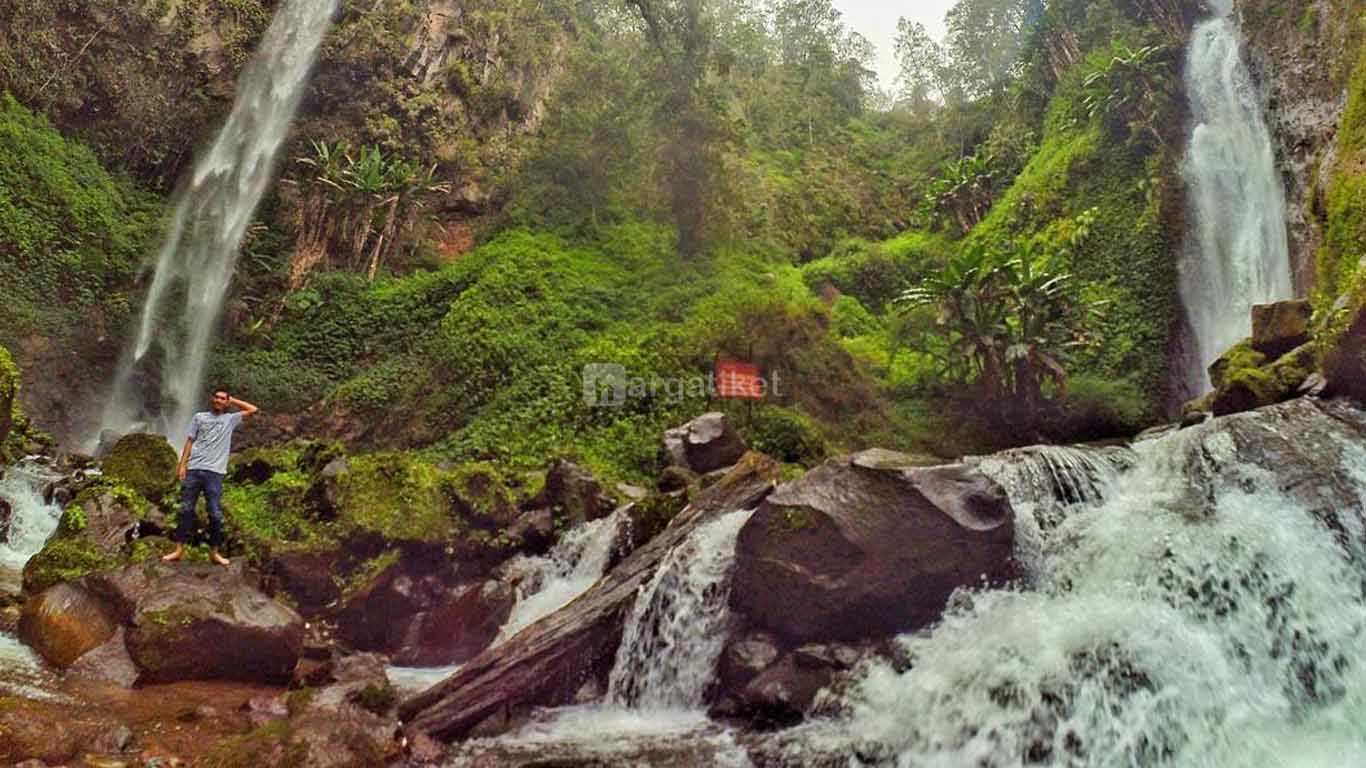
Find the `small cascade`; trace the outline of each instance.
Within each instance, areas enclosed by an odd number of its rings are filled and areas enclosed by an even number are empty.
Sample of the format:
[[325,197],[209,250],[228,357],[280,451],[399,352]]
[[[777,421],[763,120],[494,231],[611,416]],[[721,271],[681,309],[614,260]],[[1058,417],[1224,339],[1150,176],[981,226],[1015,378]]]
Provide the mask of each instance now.
[[974,459],[982,471],[1002,486],[1009,496],[1016,515],[1016,534],[1015,557],[1031,580],[1043,572],[1047,537],[1065,520],[1072,508],[1102,502],[1118,476],[1134,464],[1137,455],[1125,446],[1093,447],[1040,445],[1014,449]]
[[0,498],[7,502],[11,510],[8,529],[0,539],[0,569],[20,571],[31,557],[37,553],[56,530],[63,511],[60,507],[44,501],[42,488],[57,477],[43,464],[26,462],[6,469],[0,481]]
[[[152,405],[151,426],[177,441],[200,401],[202,380],[211,344],[242,243],[255,211],[274,178],[275,161],[304,93],[319,48],[337,10],[339,0],[285,0],[269,26],[256,53],[239,78],[236,102],[223,128],[178,191],[175,208],[131,347],[125,352],[100,428],[125,432],[148,424],[149,414],[143,412],[145,395],[160,397]],[[159,378],[159,392],[146,392],[143,381]]]
[[1185,82],[1193,114],[1193,127],[1182,171],[1187,187],[1191,224],[1181,268],[1180,292],[1193,339],[1182,385],[1187,397],[1196,397],[1211,389],[1206,368],[1226,350],[1250,334],[1250,306],[1293,296],[1283,183],[1277,169],[1271,139],[1249,71],[1242,58],[1240,29],[1233,15],[1232,0],[1212,0],[1215,16],[1195,27],[1187,54]]
[[566,605],[584,592],[601,578],[608,565],[619,536],[624,519],[624,511],[618,510],[609,516],[579,525],[567,532],[550,552],[542,556],[522,556],[514,559],[504,568],[520,576],[516,592],[517,601],[494,644],[503,642],[533,623]]
[[[905,663],[870,662],[844,700],[844,714],[783,735],[783,764],[873,766],[1250,766],[1366,765],[1366,741],[1359,725],[1366,716],[1366,617],[1363,510],[1366,506],[1366,454],[1356,430],[1306,406],[1292,435],[1278,433],[1272,419],[1207,424],[1135,443],[1130,467],[1099,480],[1093,500],[1072,505],[1044,544],[1046,566],[1034,589],[976,592],[956,602],[933,630],[900,637]],[[1032,504],[1039,494],[1021,482],[1012,501]],[[1287,471],[1320,479],[1310,487],[1286,481]],[[1265,467],[1245,462],[1249,451],[1265,457]],[[1284,447],[1307,440],[1312,448],[1295,453]]]
[[726,638],[730,615],[728,605],[737,537],[754,510],[742,510],[728,513],[697,528],[685,541],[668,553],[647,585],[643,587],[628,618],[609,681],[608,701],[614,705],[644,710],[698,710],[715,675],[716,665]]

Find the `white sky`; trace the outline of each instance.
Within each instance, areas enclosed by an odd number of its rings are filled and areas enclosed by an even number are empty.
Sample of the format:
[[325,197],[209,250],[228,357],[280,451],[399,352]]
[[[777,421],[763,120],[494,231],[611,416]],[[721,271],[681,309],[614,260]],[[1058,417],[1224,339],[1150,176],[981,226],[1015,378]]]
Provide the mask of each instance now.
[[922,23],[931,36],[937,40],[942,40],[945,32],[944,16],[957,0],[904,0],[898,1],[876,0],[834,0],[834,5],[842,14],[847,25],[867,38],[877,49],[877,69],[882,89],[890,89],[893,85],[897,70],[895,59],[894,43],[898,18],[903,16]]

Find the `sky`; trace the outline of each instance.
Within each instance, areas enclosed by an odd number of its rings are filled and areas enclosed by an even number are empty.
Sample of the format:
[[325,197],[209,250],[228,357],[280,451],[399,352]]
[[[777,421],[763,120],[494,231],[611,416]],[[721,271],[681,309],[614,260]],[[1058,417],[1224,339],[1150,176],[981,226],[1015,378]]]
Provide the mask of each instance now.
[[834,5],[842,14],[847,25],[867,38],[877,49],[877,68],[881,88],[892,89],[897,70],[895,58],[894,43],[898,18],[905,17],[921,22],[932,37],[937,40],[942,40],[945,33],[944,16],[957,0],[903,0],[899,2],[884,0],[834,0]]

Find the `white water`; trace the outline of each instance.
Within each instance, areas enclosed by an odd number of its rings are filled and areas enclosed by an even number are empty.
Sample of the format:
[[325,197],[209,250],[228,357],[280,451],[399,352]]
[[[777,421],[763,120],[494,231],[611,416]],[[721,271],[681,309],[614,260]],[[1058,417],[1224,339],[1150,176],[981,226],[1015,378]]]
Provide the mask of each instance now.
[[621,529],[624,513],[619,510],[609,516],[579,525],[567,532],[550,552],[542,556],[521,556],[510,562],[506,568],[520,576],[516,591],[517,601],[494,644],[501,643],[537,621],[568,604],[599,580],[605,572]]
[[754,510],[742,510],[725,514],[697,528],[664,557],[651,580],[641,588],[625,626],[603,703],[541,712],[527,725],[500,738],[470,741],[447,765],[454,767],[523,763],[529,761],[562,759],[571,764],[590,759],[613,765],[689,767],[699,765],[746,768],[752,764],[731,731],[708,720],[703,710],[705,693],[713,680],[730,622],[728,604],[737,535]]
[[[1099,499],[1076,502],[1043,539],[1045,569],[1035,589],[977,592],[954,601],[955,608],[932,631],[900,638],[910,669],[881,661],[869,664],[846,699],[844,715],[785,735],[786,764],[969,766],[1357,766],[1366,764],[1366,606],[1362,498],[1335,510],[1346,545],[1301,501],[1277,491],[1277,476],[1253,465],[1239,463],[1232,436],[1210,424],[1135,444],[1135,465],[1109,479]],[[1366,488],[1366,453],[1359,436],[1325,419],[1301,437],[1326,446],[1321,461],[1340,462],[1339,476],[1359,494]],[[1040,496],[1026,492],[1013,503],[1038,503]]]
[[1231,0],[1214,0],[1216,16],[1196,26],[1187,55],[1186,84],[1195,121],[1183,168],[1192,225],[1182,265],[1181,295],[1193,337],[1194,348],[1184,384],[1192,397],[1210,390],[1206,367],[1250,332],[1250,306],[1292,297],[1293,288],[1289,258],[1284,191],[1259,101],[1240,51],[1240,31],[1231,11]]
[[[201,387],[208,355],[244,236],[256,208],[273,179],[277,156],[300,102],[320,46],[337,9],[338,0],[287,0],[280,8],[239,81],[237,99],[223,128],[178,192],[174,214],[158,260],[133,345],[127,350],[103,417],[102,428],[125,432],[147,424],[140,379],[160,371],[160,402],[150,415],[152,427],[178,440],[202,398]],[[176,299],[183,302],[178,311],[171,304]]]
[[0,484],[0,498],[9,502],[12,508],[11,525],[7,536],[0,540],[0,568],[20,571],[29,559],[40,550],[58,526],[62,512],[60,507],[43,503],[42,487],[56,477],[39,464],[23,463],[4,469]]
[[[18,575],[28,560],[39,551],[58,526],[62,512],[62,508],[43,503],[42,487],[56,477],[46,467],[35,463],[25,462],[2,469],[4,474],[0,481],[0,497],[11,504],[12,514],[9,534],[0,543],[0,568],[11,573],[5,580],[15,582],[2,586],[18,589]],[[0,632],[0,692],[32,699],[55,698],[56,676],[48,669],[34,652],[12,635]]]
[[[619,510],[606,517],[581,524],[567,531],[549,552],[540,556],[518,556],[502,567],[504,571],[517,577],[516,595],[517,601],[491,647],[501,644],[528,626],[565,606],[597,582],[606,570],[621,530],[624,514]],[[416,693],[426,689],[456,673],[462,665],[434,667],[412,667],[390,666],[386,670],[390,682],[399,689]]]
[[700,710],[728,633],[729,612],[728,605],[737,537],[754,510],[739,510],[724,515],[697,528],[688,538],[666,555],[648,584],[641,590],[623,632],[623,637],[609,678],[608,700],[611,704],[649,710]]

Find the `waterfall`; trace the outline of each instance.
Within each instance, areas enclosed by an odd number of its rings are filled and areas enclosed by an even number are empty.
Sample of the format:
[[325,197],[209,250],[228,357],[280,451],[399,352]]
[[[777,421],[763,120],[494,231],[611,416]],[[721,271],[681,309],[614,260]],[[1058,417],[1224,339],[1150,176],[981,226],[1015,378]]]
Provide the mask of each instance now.
[[542,556],[519,556],[506,566],[507,570],[521,575],[516,591],[517,601],[494,644],[503,642],[533,623],[566,605],[585,591],[601,578],[607,567],[624,519],[624,511],[618,510],[609,516],[579,525],[567,532],[550,552]]
[[1312,422],[1250,417],[1231,428],[1222,420],[1136,443],[1131,466],[1104,479],[1099,499],[1074,501],[1046,540],[1046,568],[1035,589],[983,591],[963,596],[933,630],[900,637],[904,659],[868,663],[845,698],[843,715],[803,727],[785,736],[783,765],[917,766],[1297,766],[1366,765],[1366,642],[1366,531],[1361,523],[1366,497],[1366,452],[1359,432],[1320,412]]
[[[102,428],[124,432],[146,423],[141,379],[160,374],[160,401],[152,415],[154,428],[177,440],[202,398],[200,390],[210,348],[241,245],[256,208],[273,179],[275,161],[304,92],[308,77],[338,5],[338,0],[287,0],[276,14],[255,55],[239,79],[236,102],[217,138],[179,189],[167,237],[163,243],[132,345],[126,350],[102,420]],[[176,299],[183,303],[176,314],[171,305]]]
[[687,539],[668,553],[637,598],[623,632],[623,637],[610,675],[608,699],[613,704],[643,709],[690,710],[701,708],[728,633],[730,584],[739,532],[754,510],[739,510],[724,515],[697,528]]
[[1183,384],[1188,396],[1198,396],[1211,388],[1206,368],[1226,350],[1249,335],[1250,306],[1291,297],[1293,289],[1289,259],[1284,191],[1275,163],[1271,141],[1248,70],[1241,57],[1239,28],[1232,15],[1231,0],[1215,0],[1217,15],[1195,27],[1187,56],[1185,81],[1193,113],[1193,129],[1182,171],[1188,190],[1188,206],[1193,221],[1181,267],[1180,290],[1193,342]]

